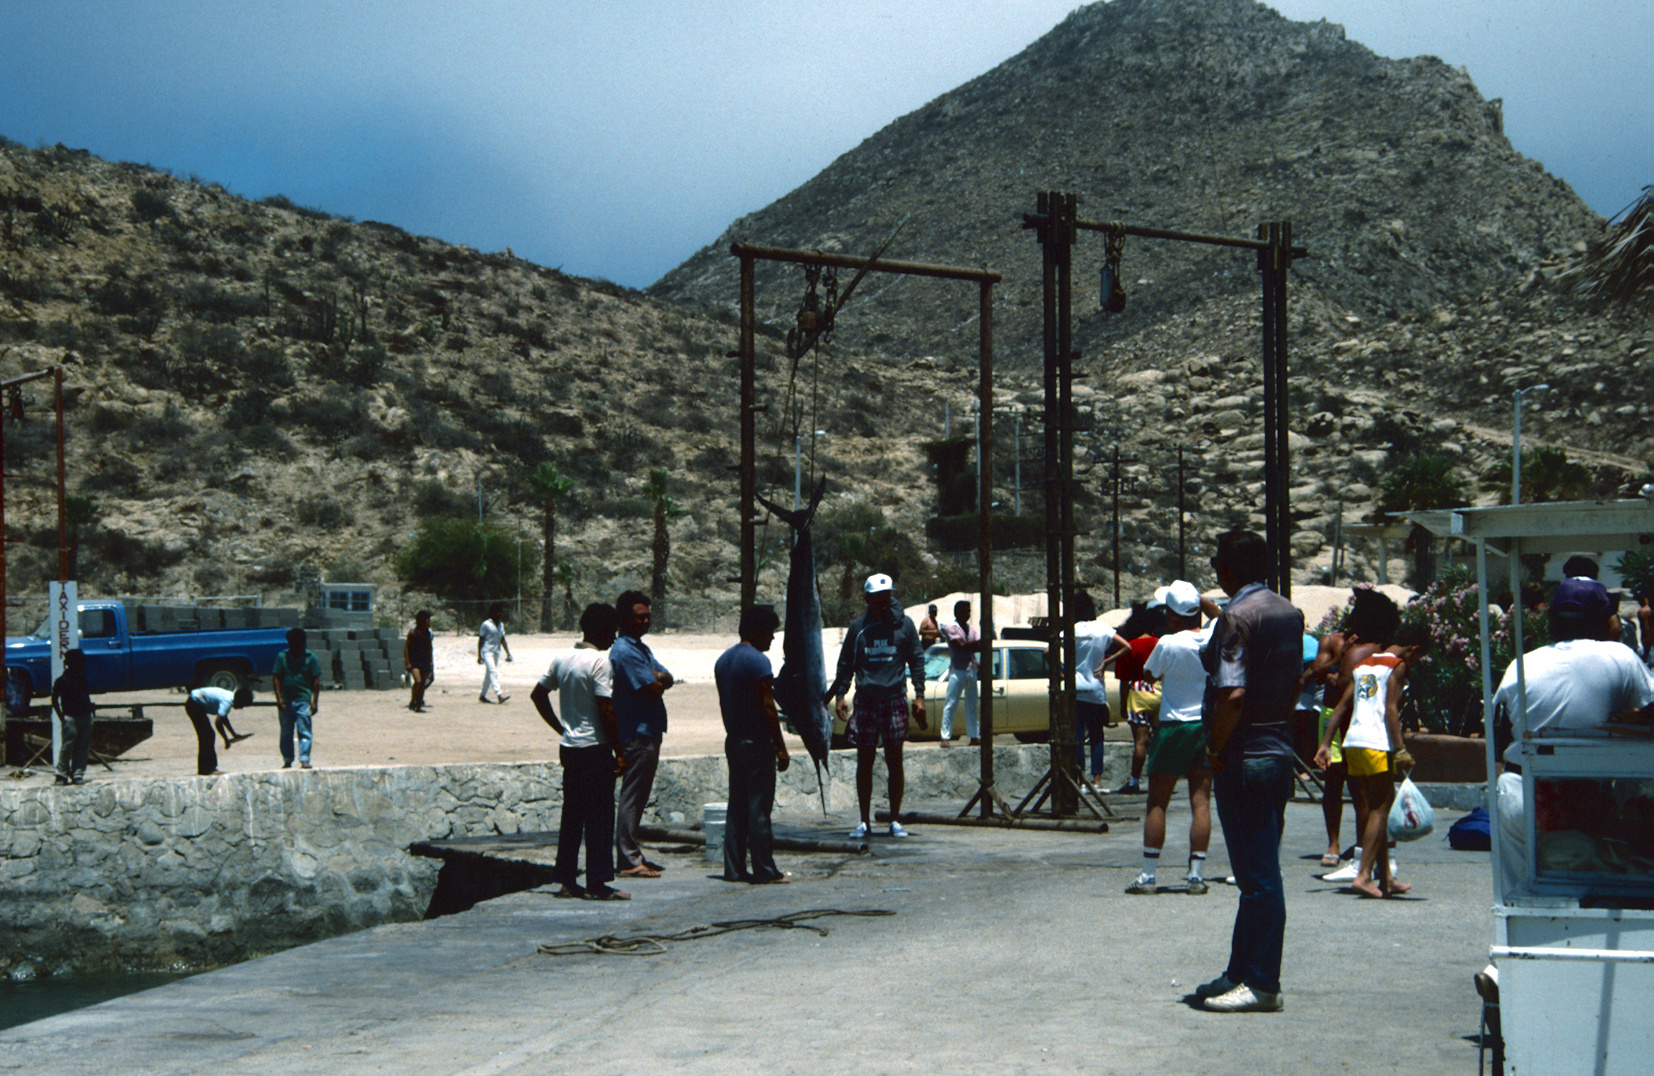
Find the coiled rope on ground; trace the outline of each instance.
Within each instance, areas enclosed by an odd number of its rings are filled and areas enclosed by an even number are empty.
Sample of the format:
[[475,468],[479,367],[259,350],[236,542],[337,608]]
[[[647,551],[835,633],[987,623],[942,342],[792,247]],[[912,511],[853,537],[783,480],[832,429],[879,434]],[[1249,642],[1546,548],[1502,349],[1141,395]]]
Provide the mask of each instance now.
[[610,934],[587,940],[552,945],[544,944],[537,947],[538,955],[569,956],[590,953],[631,956],[652,956],[667,953],[668,943],[703,939],[743,930],[763,928],[809,930],[821,937],[829,936],[829,930],[806,921],[831,916],[866,917],[884,917],[896,914],[893,910],[875,909],[855,910],[818,909],[797,912],[774,918],[729,920],[694,926],[673,934],[647,934],[624,937]]

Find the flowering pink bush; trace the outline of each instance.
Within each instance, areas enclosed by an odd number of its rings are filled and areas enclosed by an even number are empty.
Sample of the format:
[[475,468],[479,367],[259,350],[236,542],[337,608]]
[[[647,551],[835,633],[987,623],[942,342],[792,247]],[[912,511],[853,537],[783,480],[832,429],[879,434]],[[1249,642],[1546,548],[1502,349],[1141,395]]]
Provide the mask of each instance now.
[[[1408,690],[1401,707],[1404,727],[1465,735],[1480,734],[1482,727],[1482,693],[1478,587],[1469,569],[1455,566],[1402,608],[1402,626],[1422,623],[1428,628],[1431,641],[1429,653],[1410,673]],[[1514,657],[1511,617],[1496,605],[1490,607],[1491,646],[1495,686]],[[1524,647],[1529,652],[1550,642],[1548,625],[1543,613],[1528,612],[1523,620]],[[1347,610],[1343,607],[1331,611],[1313,631],[1318,637],[1341,627]]]

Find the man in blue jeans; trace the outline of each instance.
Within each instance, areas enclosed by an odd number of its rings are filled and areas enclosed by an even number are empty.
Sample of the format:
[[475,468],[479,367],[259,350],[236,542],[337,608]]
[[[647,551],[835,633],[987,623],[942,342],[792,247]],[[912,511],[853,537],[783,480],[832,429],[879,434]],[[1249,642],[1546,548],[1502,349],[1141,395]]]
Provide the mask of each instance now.
[[284,760],[283,769],[291,768],[295,758],[295,739],[297,747],[297,758],[301,769],[311,770],[312,732],[314,715],[319,708],[320,664],[315,655],[306,649],[307,635],[302,628],[294,628],[287,632],[288,649],[278,653],[273,669],[272,680],[278,711],[280,734],[279,746]]
[[1269,562],[1268,545],[1255,533],[1232,530],[1219,536],[1213,564],[1220,587],[1232,597],[1216,624],[1202,656],[1209,678],[1204,720],[1219,817],[1240,896],[1228,964],[1222,975],[1195,990],[1207,1010],[1219,1012],[1276,1012],[1284,1008],[1280,979],[1286,910],[1278,853],[1285,806],[1291,794],[1295,762],[1290,725],[1302,655],[1303,614],[1265,586]]

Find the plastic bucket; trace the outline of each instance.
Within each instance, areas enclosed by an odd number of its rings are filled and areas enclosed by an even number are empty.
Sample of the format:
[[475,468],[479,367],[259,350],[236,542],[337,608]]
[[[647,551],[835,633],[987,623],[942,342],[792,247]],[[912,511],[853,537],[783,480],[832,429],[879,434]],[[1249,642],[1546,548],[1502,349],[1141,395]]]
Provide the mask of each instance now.
[[703,805],[703,830],[705,837],[705,852],[707,860],[721,863],[723,859],[723,846],[727,812],[727,803],[711,803]]

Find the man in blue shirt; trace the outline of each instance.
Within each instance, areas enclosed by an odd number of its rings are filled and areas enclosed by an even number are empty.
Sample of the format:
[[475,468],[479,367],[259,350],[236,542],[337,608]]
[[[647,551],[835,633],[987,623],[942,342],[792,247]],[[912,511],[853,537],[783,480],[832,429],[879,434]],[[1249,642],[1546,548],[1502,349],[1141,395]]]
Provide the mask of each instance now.
[[660,664],[642,638],[651,628],[651,598],[638,590],[627,590],[615,603],[620,617],[620,632],[609,652],[613,678],[612,699],[625,759],[625,768],[617,804],[615,832],[616,872],[624,878],[659,878],[662,867],[645,859],[637,841],[637,830],[652,790],[667,722],[663,693],[676,682],[668,670]]
[[[772,607],[755,605],[744,610],[739,627],[740,642],[723,653],[716,662],[714,672],[726,734],[725,753],[729,776],[728,812],[724,842],[724,880],[759,884],[787,882],[787,877],[773,862],[771,819],[777,772],[786,770],[790,762],[774,701],[772,667],[767,655],[780,621]],[[752,870],[746,869],[749,850]]]

